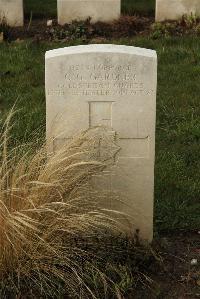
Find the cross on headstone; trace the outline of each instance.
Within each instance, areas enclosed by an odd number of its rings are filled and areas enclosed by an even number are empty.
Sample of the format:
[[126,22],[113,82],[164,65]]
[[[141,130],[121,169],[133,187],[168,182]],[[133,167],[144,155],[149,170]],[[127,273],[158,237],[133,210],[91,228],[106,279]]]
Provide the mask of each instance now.
[[[117,141],[120,147],[121,145],[121,153],[119,150],[119,156],[124,157],[130,158],[133,157],[146,157],[148,156],[149,144],[149,139],[147,134],[147,136],[127,137],[118,136],[117,132],[113,130],[112,125],[112,105],[116,102],[112,101],[113,102],[107,101],[92,101],[90,102],[89,103],[89,121],[90,127],[97,126],[105,126],[110,127],[111,131],[110,130],[110,135],[117,144]],[[129,135],[128,133],[127,131],[127,135]],[[138,127],[138,122],[137,125]],[[100,153],[99,156],[100,158]]]

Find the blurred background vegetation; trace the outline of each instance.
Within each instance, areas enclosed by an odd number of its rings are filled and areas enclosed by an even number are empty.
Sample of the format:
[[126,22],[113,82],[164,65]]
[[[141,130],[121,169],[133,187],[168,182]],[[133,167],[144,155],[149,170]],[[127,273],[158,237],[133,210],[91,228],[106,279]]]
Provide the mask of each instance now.
[[[49,17],[56,18],[57,4],[57,0],[24,0],[25,15],[27,19],[28,18],[29,18],[32,12],[33,18]],[[122,13],[130,15],[135,14],[140,14],[152,16],[154,15],[155,7],[155,0],[122,0]]]

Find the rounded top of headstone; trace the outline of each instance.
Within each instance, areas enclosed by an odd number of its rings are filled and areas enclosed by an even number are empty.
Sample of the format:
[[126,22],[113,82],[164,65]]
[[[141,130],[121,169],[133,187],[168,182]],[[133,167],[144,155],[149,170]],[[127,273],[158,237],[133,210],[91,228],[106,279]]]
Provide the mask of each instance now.
[[157,56],[156,52],[157,51],[144,48],[129,46],[122,45],[108,44],[93,44],[89,45],[83,45],[67,47],[51,50],[47,51],[45,55],[46,58],[53,58],[59,56],[69,55],[87,53],[112,53],[129,54],[154,58],[158,57]]

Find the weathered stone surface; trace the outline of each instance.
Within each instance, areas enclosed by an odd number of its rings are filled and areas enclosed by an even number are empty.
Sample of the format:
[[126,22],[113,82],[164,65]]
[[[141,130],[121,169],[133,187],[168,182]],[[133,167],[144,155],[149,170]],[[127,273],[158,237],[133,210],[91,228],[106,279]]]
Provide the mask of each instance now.
[[156,52],[151,50],[126,46],[112,45],[90,45],[86,46],[69,47],[46,52],[46,83],[47,123],[47,140],[49,152],[53,152],[81,130],[100,125],[110,128],[110,133],[121,148],[116,157],[116,165],[112,168],[112,172],[106,177],[107,188],[118,192],[124,202],[113,202],[107,203],[107,207],[116,209],[130,216],[126,223],[127,232],[132,233],[139,228],[142,239],[152,240],[153,230],[153,201],[154,179],[155,131],[156,105],[157,63]]
[[91,22],[103,21],[107,22],[111,21],[120,17],[121,9],[121,0],[57,0],[58,12],[58,23],[62,25],[66,23],[69,23],[74,20],[85,20],[89,17],[91,18]]
[[1,22],[4,21],[10,26],[14,27],[17,26],[23,26],[23,0],[0,0],[0,18]]
[[172,20],[176,20],[181,18],[184,15],[196,14],[196,15],[200,16],[200,1],[198,0],[156,0],[156,21]]

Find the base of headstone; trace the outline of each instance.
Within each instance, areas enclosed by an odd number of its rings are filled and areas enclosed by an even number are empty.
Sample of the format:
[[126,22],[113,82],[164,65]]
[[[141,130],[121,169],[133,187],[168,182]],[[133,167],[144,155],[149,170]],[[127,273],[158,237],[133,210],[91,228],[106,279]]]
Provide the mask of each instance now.
[[4,23],[12,27],[24,26],[23,25],[24,21],[23,10],[23,0],[0,0],[0,23]]
[[78,21],[83,20],[90,18],[92,23],[100,21],[105,22],[109,22],[119,18],[121,11],[121,0],[57,0],[58,10],[58,22],[61,26],[67,23],[71,23],[74,19]]
[[170,20],[176,20],[180,19],[183,15],[191,15],[191,14],[200,16],[200,0],[156,0],[156,20],[157,22],[161,21]]

